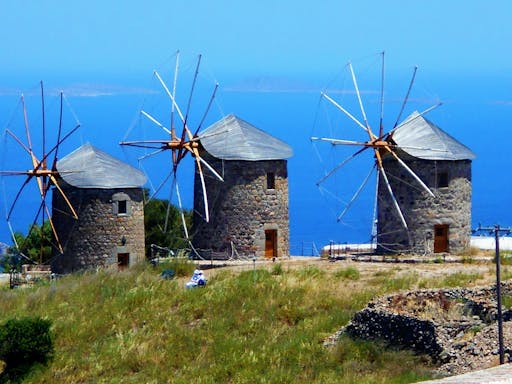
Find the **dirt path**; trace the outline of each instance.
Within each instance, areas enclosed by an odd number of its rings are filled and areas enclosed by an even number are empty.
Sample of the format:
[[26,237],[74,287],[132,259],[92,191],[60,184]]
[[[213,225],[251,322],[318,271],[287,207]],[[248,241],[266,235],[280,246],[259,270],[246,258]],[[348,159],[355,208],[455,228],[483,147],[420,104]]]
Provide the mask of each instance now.
[[[373,277],[377,274],[391,273],[396,277],[405,276],[415,273],[424,279],[441,278],[456,274],[462,274],[479,276],[475,284],[486,285],[495,283],[495,267],[492,256],[484,255],[468,263],[466,259],[453,257],[443,262],[436,260],[429,262],[421,262],[417,260],[406,259],[398,260],[389,259],[385,261],[379,256],[373,256],[372,261],[341,259],[332,261],[325,258],[300,256],[278,259],[274,262],[268,259],[224,262],[217,261],[212,263],[208,261],[197,262],[199,267],[207,270],[207,275],[212,276],[224,269],[239,271],[264,268],[273,269],[278,262],[284,270],[312,266],[316,266],[327,272],[334,272],[341,269],[354,268],[360,272],[360,280]],[[509,266],[502,266],[502,271],[506,274]]]

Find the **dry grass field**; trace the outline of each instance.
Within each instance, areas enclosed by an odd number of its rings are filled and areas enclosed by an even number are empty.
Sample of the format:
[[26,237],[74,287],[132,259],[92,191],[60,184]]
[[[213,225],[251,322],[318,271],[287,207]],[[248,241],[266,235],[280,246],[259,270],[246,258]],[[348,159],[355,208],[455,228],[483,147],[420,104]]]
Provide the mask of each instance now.
[[[403,259],[374,257],[372,262],[347,260],[332,261],[316,257],[292,257],[278,260],[236,261],[225,263],[175,261],[155,267],[142,265],[121,272],[99,271],[66,276],[51,283],[43,282],[11,291],[8,286],[0,288],[0,324],[10,318],[36,316],[51,320],[55,339],[55,356],[50,365],[34,371],[25,379],[26,383],[81,382],[158,383],[162,382],[185,383],[193,381],[197,383],[231,382],[235,383],[293,383],[298,381],[313,383],[409,383],[431,378],[433,374],[428,362],[406,351],[395,351],[374,343],[353,341],[345,339],[334,348],[325,348],[322,343],[342,327],[373,298],[400,291],[423,288],[460,287],[489,285],[495,283],[495,267],[490,254],[442,260],[438,258],[425,262],[411,262]],[[184,287],[196,267],[203,268],[208,281],[205,288],[188,290]],[[512,270],[506,257],[503,261],[502,276],[504,280],[512,277]],[[176,277],[171,280],[162,279],[161,274],[167,267],[176,270]]]

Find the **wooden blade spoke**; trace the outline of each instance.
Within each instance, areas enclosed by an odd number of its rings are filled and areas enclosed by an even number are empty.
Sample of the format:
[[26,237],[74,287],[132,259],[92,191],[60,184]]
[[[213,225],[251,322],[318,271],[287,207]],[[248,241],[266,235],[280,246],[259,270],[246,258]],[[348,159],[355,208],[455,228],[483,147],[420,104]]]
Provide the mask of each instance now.
[[363,181],[359,188],[358,188],[345,208],[342,212],[338,217],[337,220],[338,222],[342,220],[342,219],[349,210],[353,204],[357,199],[369,180],[374,171],[375,167],[376,166],[372,167],[370,171]]
[[11,237],[14,243],[17,250],[20,251],[20,250],[15,234],[11,224],[9,220],[7,220],[7,224],[11,235]]
[[164,179],[158,186],[156,190],[155,190],[151,196],[151,198],[152,198],[158,194],[168,180],[169,180],[170,176],[174,174],[174,172],[172,171],[168,173],[168,174]]
[[206,168],[212,172],[220,181],[224,181],[222,176],[207,162],[199,155],[199,152],[197,148],[194,148],[192,151],[194,157],[199,160],[202,164],[206,166]]
[[426,147],[413,146],[409,146],[399,145],[401,146],[395,145],[390,145],[391,148],[406,149],[412,149],[428,151],[434,152],[445,153],[449,153],[449,150],[445,149],[436,148]]
[[152,152],[142,156],[137,159],[139,161],[145,160],[145,159],[156,155],[166,150],[165,148],[158,148],[158,149]]
[[161,128],[167,133],[170,135],[171,135],[171,131],[167,128],[155,118],[148,113],[142,110],[141,109],[140,113],[151,121],[155,124]]
[[183,129],[187,125],[188,117],[193,96],[198,75],[202,56],[200,55],[199,55],[192,83],[188,101],[187,106],[185,117],[183,124]]
[[354,86],[359,104],[360,108],[367,131],[370,137],[370,141],[376,138],[372,131],[368,122],[364,107],[362,101],[361,96],[354,71],[351,63],[349,63],[349,68],[351,73]]
[[166,150],[163,147],[167,145],[168,141],[162,140],[148,140],[146,141],[124,141],[119,143],[120,145],[125,146],[129,146],[141,148],[153,149],[157,150],[158,149]]
[[[36,225],[37,225],[38,219],[42,211],[46,201],[42,200],[37,211],[31,226],[30,225],[29,234]],[[28,235],[27,236],[28,238]]]
[[[423,116],[428,113],[442,105],[443,105],[443,102],[439,102],[434,105],[419,113],[418,116],[418,117]],[[416,118],[415,116],[414,120]]]
[[384,100],[385,78],[385,53],[384,51],[380,54],[382,55],[381,76],[381,83],[380,104],[380,111],[379,132],[379,139],[382,139],[384,132],[383,120],[384,118]]
[[28,184],[32,177],[30,174],[25,180],[24,182],[18,191],[13,201],[6,217],[7,221],[9,221],[12,213],[17,202],[23,190]]
[[402,212],[400,208],[397,200],[392,189],[388,179],[385,171],[381,164],[380,166],[379,164],[379,170],[384,181],[391,198],[394,206],[403,225],[405,229],[408,229],[408,227]]
[[157,78],[161,84],[167,94],[171,100],[172,104],[178,113],[179,116],[183,124],[185,121],[185,119],[177,103],[176,102],[175,97],[169,90],[167,86],[157,71],[154,71],[154,73]]
[[23,175],[30,176],[32,175],[31,171],[18,171],[10,170],[6,170],[4,171],[0,171],[0,175],[7,176],[18,176]]
[[331,103],[338,109],[348,116],[348,117],[369,134],[370,134],[370,132],[366,126],[364,125],[358,120],[349,112],[333,99],[325,93],[323,91],[320,95],[329,101]]
[[196,159],[196,163],[200,177],[203,195],[203,200],[205,212],[205,221],[209,223],[209,210],[207,194],[204,176],[203,171],[201,166],[201,162],[197,156]]
[[[189,139],[192,139],[193,137],[190,131],[187,126],[185,118],[182,113],[181,110],[176,102],[174,95],[170,92],[167,86],[157,71],[154,71],[155,75],[163,87],[165,91],[171,100],[175,108],[179,115],[184,127],[182,132],[181,139],[181,143],[184,143],[185,135],[188,135]],[[178,158],[179,160],[182,156],[183,149],[181,147],[178,154]]]
[[36,177],[36,179],[38,186],[40,194],[42,200],[44,200],[46,196],[45,185],[44,187],[43,181],[41,177]]
[[333,145],[350,145],[361,146],[365,146],[369,143],[350,140],[337,139],[333,138],[315,137],[311,137],[311,141],[324,141],[329,143]]
[[[60,95],[60,105],[59,120],[58,133],[57,138],[57,142],[61,141],[60,140],[62,128],[62,124],[63,106],[63,93],[61,90]],[[55,151],[54,159],[52,165],[52,169],[56,170],[57,159],[58,161],[58,146]]]
[[38,163],[34,169],[38,169],[47,159],[53,152],[57,150],[58,147],[77,130],[80,126],[80,124],[78,124],[71,130],[52,147],[43,157]]
[[315,184],[319,186],[345,165],[351,160],[364,151],[370,147],[363,147],[347,158],[340,163],[330,171]]
[[46,132],[45,113],[45,105],[44,92],[43,83],[41,80],[40,82],[41,93],[42,111],[42,153],[45,154],[46,144]]
[[6,133],[12,137],[29,155],[32,155],[32,153],[29,147],[26,146],[13,132],[8,129],[6,129]]
[[399,113],[395,122],[394,127],[395,128],[399,123],[404,110],[408,100],[411,90],[413,86],[418,67],[419,66],[415,66],[413,72],[412,78],[411,79],[405,96]]
[[430,196],[435,197],[434,193],[430,190],[417,174],[402,160],[400,158],[393,150],[388,147],[385,147],[388,152],[398,161],[401,166],[405,168],[408,173],[413,177]]
[[378,213],[378,204],[379,182],[379,172],[376,172],[376,179],[375,192],[374,203],[372,221],[372,233],[371,231],[372,239],[372,243],[376,241],[377,235]]
[[61,254],[64,252],[55,227],[47,205],[48,204],[44,203],[44,207],[48,217],[48,220],[50,224],[54,238],[55,238],[56,244],[58,249]]
[[408,124],[421,117],[428,113],[437,108],[443,104],[442,102],[439,102],[414,116],[410,119],[404,121],[397,126],[394,127],[388,134],[388,136],[392,137],[393,132],[395,131],[402,126],[406,124]]
[[28,119],[26,108],[25,99],[24,101],[24,96],[23,93],[21,97],[22,103],[23,115],[24,119],[25,131],[26,134],[29,151],[29,153],[32,153],[32,146],[30,133]]
[[[176,59],[174,75],[173,84],[173,89],[172,94],[174,99],[176,95],[176,90],[179,71],[179,64],[180,54],[179,49],[176,53]],[[175,108],[174,103],[172,103],[171,108],[171,138],[172,140],[176,139],[175,129],[174,122],[174,118]]]
[[174,175],[171,187],[169,191],[169,196],[168,200],[166,213],[164,227],[164,233],[167,233],[171,205],[172,199],[174,193],[175,185],[177,181],[176,179],[176,175],[174,172]]
[[185,236],[188,241],[189,239],[189,235],[187,227],[184,213],[182,203],[181,196],[178,183],[176,178],[175,184],[176,192],[176,193],[178,201],[181,217],[183,227]]
[[60,186],[55,176],[51,175],[50,174],[50,179],[52,183],[60,193],[63,198],[65,201],[72,214],[75,219],[78,219],[78,216],[76,212],[69,199]]
[[202,125],[208,114],[216,94],[219,85],[220,84],[216,83],[214,89],[214,90],[211,96],[206,109],[198,126],[195,131],[193,136],[195,137],[197,136]]

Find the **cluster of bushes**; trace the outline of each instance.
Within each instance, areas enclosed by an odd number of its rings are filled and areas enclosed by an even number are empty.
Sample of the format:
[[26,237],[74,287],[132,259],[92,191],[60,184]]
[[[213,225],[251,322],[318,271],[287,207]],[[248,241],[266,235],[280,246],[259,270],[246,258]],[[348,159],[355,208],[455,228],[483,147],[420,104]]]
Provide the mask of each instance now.
[[0,359],[4,364],[3,370],[0,374],[0,383],[16,383],[21,382],[26,375],[37,365],[45,365],[52,359],[54,350],[53,343],[53,338],[50,329],[52,321],[39,318],[26,317],[18,319],[10,319],[0,326]]

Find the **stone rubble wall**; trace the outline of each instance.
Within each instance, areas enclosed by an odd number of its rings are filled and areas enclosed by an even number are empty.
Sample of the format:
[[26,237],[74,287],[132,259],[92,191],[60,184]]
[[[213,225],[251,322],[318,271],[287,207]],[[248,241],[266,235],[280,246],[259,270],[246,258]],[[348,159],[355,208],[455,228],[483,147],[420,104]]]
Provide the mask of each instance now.
[[[355,314],[350,323],[326,341],[325,345],[333,345],[343,333],[354,338],[369,340],[383,340],[392,345],[404,347],[429,356],[438,364],[440,372],[452,374],[488,367],[495,365],[498,357],[497,332],[497,312],[494,287],[464,289],[419,290],[380,297],[370,302],[367,307]],[[512,309],[503,309],[503,315],[506,352],[506,359],[512,361]],[[512,281],[502,285],[502,296],[512,297]]]

